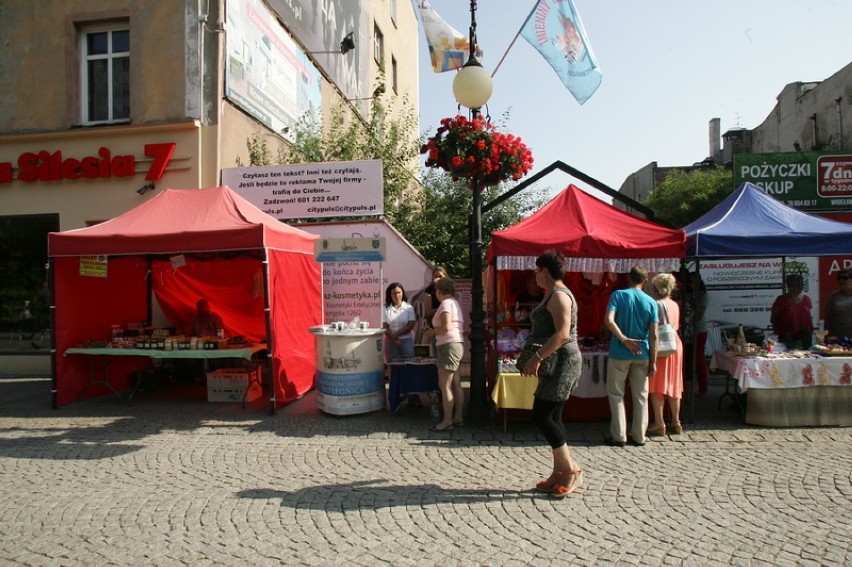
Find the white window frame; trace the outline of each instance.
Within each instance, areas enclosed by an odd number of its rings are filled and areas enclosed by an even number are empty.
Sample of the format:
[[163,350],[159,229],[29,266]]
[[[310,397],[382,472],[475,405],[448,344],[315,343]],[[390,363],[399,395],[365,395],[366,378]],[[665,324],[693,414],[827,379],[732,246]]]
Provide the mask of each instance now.
[[[129,26],[127,22],[117,22],[112,24],[105,24],[81,28],[79,37],[80,69],[80,90],[81,96],[80,107],[82,124],[87,125],[126,123],[130,122],[130,116],[116,118],[113,114],[113,98],[114,94],[113,75],[113,60],[120,58],[130,58],[130,51],[114,52],[112,44],[113,32],[125,31],[129,33]],[[108,60],[107,73],[110,85],[107,98],[107,118],[102,120],[91,120],[89,116],[89,61]],[[108,53],[104,54],[92,55],[87,54],[88,44],[87,39],[89,34],[108,32],[109,42]]]
[[376,23],[374,26],[374,59],[378,64],[382,65],[384,61],[384,35],[381,30]]

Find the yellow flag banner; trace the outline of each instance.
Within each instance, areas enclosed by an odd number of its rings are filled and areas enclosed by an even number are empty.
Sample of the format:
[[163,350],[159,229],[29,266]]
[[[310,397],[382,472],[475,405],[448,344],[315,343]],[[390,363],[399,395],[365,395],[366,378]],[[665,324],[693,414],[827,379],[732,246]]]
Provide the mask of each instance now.
[[[448,24],[438,15],[427,0],[418,0],[418,5],[425,36],[429,50],[432,67],[434,72],[438,73],[460,68],[464,65],[469,54],[470,46],[469,38],[463,35]],[[477,49],[476,55],[478,59],[482,59],[482,51]]]

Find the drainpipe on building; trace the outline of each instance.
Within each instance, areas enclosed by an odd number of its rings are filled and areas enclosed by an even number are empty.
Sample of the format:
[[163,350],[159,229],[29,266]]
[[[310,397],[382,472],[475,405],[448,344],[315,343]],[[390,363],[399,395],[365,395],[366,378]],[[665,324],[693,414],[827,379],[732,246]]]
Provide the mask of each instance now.
[[812,125],[812,133],[813,137],[812,150],[819,150],[819,143],[817,137],[817,114],[815,113],[811,115]]

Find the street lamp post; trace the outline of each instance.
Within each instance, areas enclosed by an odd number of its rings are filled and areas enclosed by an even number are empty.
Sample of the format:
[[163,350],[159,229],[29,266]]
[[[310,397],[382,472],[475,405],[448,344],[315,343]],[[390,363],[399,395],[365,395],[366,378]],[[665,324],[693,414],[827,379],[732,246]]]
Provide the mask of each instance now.
[[[485,314],[483,308],[482,255],[482,197],[481,192],[483,188],[475,176],[470,178],[470,187],[472,195],[472,209],[469,226],[469,260],[472,282],[472,306],[470,315],[471,321],[469,337],[470,343],[470,392],[468,410],[468,419],[473,422],[482,422],[487,419],[488,413],[486,375]],[[476,23],[475,18],[476,0],[470,0],[471,22],[469,32],[469,59],[457,74],[453,82],[453,93],[458,102],[469,109],[474,120],[480,113],[480,108],[486,104],[492,92],[492,80],[476,58]]]

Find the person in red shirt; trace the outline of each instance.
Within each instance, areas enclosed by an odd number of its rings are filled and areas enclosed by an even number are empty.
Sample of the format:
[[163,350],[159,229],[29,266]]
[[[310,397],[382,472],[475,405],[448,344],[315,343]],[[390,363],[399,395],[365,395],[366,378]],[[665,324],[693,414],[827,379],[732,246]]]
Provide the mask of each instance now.
[[785,279],[786,292],[775,299],[772,307],[770,321],[779,340],[791,349],[807,349],[812,345],[813,324],[811,311],[812,302],[808,295],[803,293],[803,278],[801,274],[788,274]]
[[193,325],[192,332],[194,336],[202,337],[203,336],[217,336],[219,330],[224,329],[222,318],[217,314],[211,311],[209,303],[207,299],[199,299],[197,303],[197,317]]

